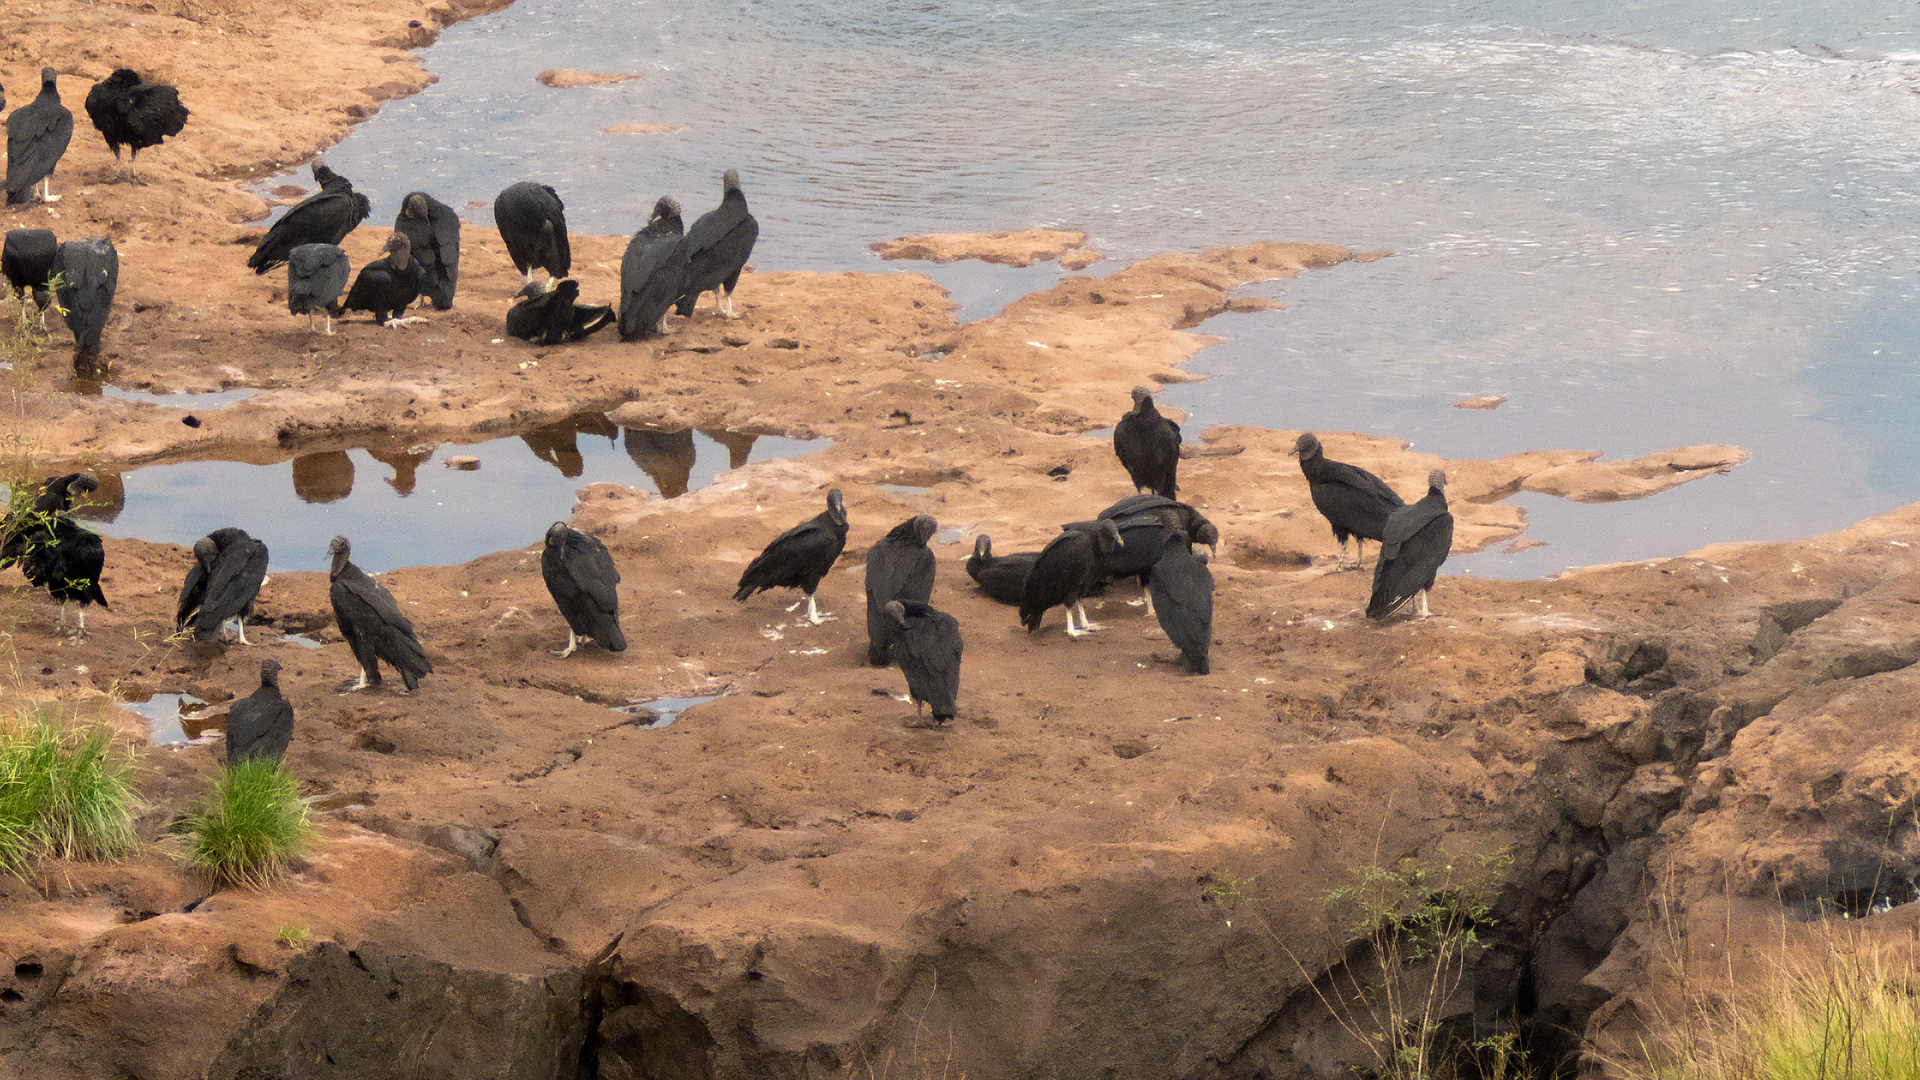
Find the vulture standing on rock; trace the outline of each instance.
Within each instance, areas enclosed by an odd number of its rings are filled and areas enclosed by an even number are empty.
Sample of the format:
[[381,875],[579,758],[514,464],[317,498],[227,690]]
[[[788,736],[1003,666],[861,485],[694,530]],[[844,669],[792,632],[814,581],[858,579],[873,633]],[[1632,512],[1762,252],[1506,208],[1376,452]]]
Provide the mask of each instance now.
[[103,237],[60,243],[55,256],[54,275],[61,280],[54,293],[75,339],[74,363],[77,372],[88,374],[97,366],[101,337],[109,317],[117,288],[118,254],[111,241]]
[[569,527],[565,522],[556,522],[547,530],[541,561],[542,578],[569,627],[569,640],[565,649],[555,654],[562,659],[572,654],[583,641],[591,641],[614,653],[626,650],[627,644],[619,625],[617,587],[621,578],[605,545],[595,537]]
[[[1066,610],[1068,635],[1075,637],[1102,628],[1088,620],[1081,601],[1092,592],[1103,576],[1106,558],[1121,547],[1122,541],[1117,525],[1112,520],[1099,520],[1090,528],[1067,528],[1042,548],[1027,579],[1019,608],[1020,621],[1031,632],[1038,630],[1046,611],[1053,606],[1063,606]],[[1080,619],[1080,627],[1076,629],[1074,622],[1076,611]]]
[[329,545],[330,569],[330,597],[339,630],[362,669],[361,679],[349,691],[357,691],[382,682],[377,661],[384,660],[399,673],[408,692],[416,689],[420,678],[434,670],[409,621],[390,592],[350,561],[350,544],[345,536],[336,536]]
[[115,155],[117,173],[122,145],[130,148],[126,179],[138,185],[137,154],[142,149],[158,145],[167,137],[179,134],[190,115],[173,86],[145,82],[135,71],[121,67],[90,89],[84,101],[84,109]]
[[334,244],[313,243],[301,245],[292,249],[287,258],[288,276],[288,310],[294,314],[309,314],[309,333],[314,331],[314,314],[323,313],[325,317],[325,333],[330,336],[335,333],[331,329],[332,310],[346,288],[350,274],[350,262],[344,249]]
[[868,550],[865,581],[869,643],[869,663],[876,667],[888,665],[897,624],[886,612],[890,601],[907,600],[923,605],[930,601],[935,575],[935,559],[927,543],[938,529],[935,519],[927,515],[918,515],[896,526]]
[[281,663],[269,657],[261,662],[260,686],[248,697],[234,701],[229,710],[225,738],[227,764],[231,766],[247,760],[270,760],[279,763],[290,743],[295,719],[291,705],[282,695],[278,681]]
[[306,244],[338,244],[371,214],[371,204],[367,197],[355,191],[350,182],[319,161],[315,161],[310,169],[321,189],[287,210],[268,230],[246,264],[259,276],[287,261],[293,249]]
[[41,201],[53,202],[59,199],[50,193],[50,177],[70,144],[74,129],[72,113],[61,103],[56,85],[58,73],[51,67],[42,68],[42,88],[34,100],[14,111],[6,120],[7,136],[6,205],[26,204],[34,198],[33,186],[42,183]]
[[552,187],[531,182],[520,182],[507,187],[496,198],[493,208],[496,226],[516,270],[526,276],[526,283],[532,284],[534,267],[545,268],[551,278],[565,278],[571,271],[571,254],[563,204]]
[[1020,552],[999,556],[993,555],[990,537],[984,534],[976,538],[974,552],[965,563],[967,572],[985,594],[1000,603],[1016,607],[1021,601],[1027,578],[1039,556],[1039,552]]
[[516,295],[524,298],[507,311],[506,332],[510,336],[543,346],[581,340],[616,321],[614,310],[610,305],[586,305],[578,303],[579,285],[574,279],[549,280],[547,289],[530,283]]
[[1137,386],[1132,390],[1133,408],[1118,421],[1113,432],[1115,452],[1137,489],[1172,499],[1177,491],[1176,479],[1181,441],[1179,425],[1158,413],[1147,387]]
[[71,510],[77,496],[83,496],[98,490],[98,480],[92,473],[77,472],[47,479],[29,506],[15,506],[0,525],[0,569],[21,563],[34,545],[47,539],[55,517]]
[[1302,433],[1290,454],[1299,456],[1301,470],[1307,479],[1313,503],[1330,524],[1340,548],[1336,569],[1345,566],[1347,537],[1354,536],[1355,558],[1352,566],[1358,567],[1363,561],[1363,539],[1382,540],[1389,515],[1406,504],[1403,499],[1376,475],[1360,467],[1326,459],[1319,441],[1313,433]]
[[0,250],[0,272],[15,292],[24,297],[31,292],[35,305],[44,313],[49,297],[49,284],[58,247],[56,235],[48,229],[15,229],[7,232]]
[[723,197],[719,206],[698,218],[686,235],[688,262],[687,276],[676,305],[678,314],[686,318],[693,313],[700,295],[709,289],[716,292],[716,309],[729,318],[736,318],[730,299],[756,241],[759,229],[757,221],[749,211],[736,169],[727,169],[723,177]]
[[734,600],[743,602],[756,593],[777,587],[798,588],[804,592],[808,622],[818,625],[837,617],[831,614],[819,612],[814,602],[814,593],[843,550],[848,532],[848,522],[841,491],[836,488],[827,492],[827,510],[780,534],[750,563],[740,578]]
[[387,239],[382,256],[362,268],[345,300],[330,308],[331,315],[343,317],[348,311],[361,310],[370,312],[376,322],[388,327],[396,327],[423,320],[419,317],[402,317],[401,313],[419,297],[425,282],[421,264],[411,256],[411,246],[405,234],[396,232]]
[[1182,528],[1170,527],[1163,543],[1163,551],[1152,573],[1150,589],[1154,600],[1154,612],[1162,629],[1179,651],[1181,661],[1190,673],[1204,675],[1209,673],[1209,654],[1211,645],[1214,583],[1210,570],[1191,550],[1191,540]]
[[205,644],[216,640],[229,620],[237,622],[237,643],[250,646],[243,629],[266,576],[268,553],[266,546],[241,529],[229,527],[215,530],[194,543],[195,564],[186,575],[177,605],[176,630],[182,632],[191,629],[194,639]]
[[422,290],[435,310],[449,310],[452,306],[457,283],[460,254],[460,220],[453,209],[424,192],[417,191],[408,194],[403,200],[401,212],[396,216],[393,229],[408,239],[412,256],[421,264],[423,277]]
[[620,340],[628,342],[665,333],[665,317],[679,295],[687,270],[687,250],[678,201],[663,195],[656,203],[647,225],[632,238],[625,252],[621,267]]
[[943,725],[955,717],[963,642],[956,619],[923,603],[909,600],[894,600],[884,606],[882,613],[894,626],[892,652],[907,680],[910,698],[916,705],[916,717],[922,705],[929,707],[935,722]]
[[1416,615],[1421,618],[1431,617],[1426,598],[1451,547],[1454,521],[1445,498],[1446,475],[1437,468],[1429,473],[1429,489],[1426,496],[1414,503],[1395,510],[1387,520],[1376,565],[1372,593],[1366,613],[1369,618],[1385,619],[1417,596]]

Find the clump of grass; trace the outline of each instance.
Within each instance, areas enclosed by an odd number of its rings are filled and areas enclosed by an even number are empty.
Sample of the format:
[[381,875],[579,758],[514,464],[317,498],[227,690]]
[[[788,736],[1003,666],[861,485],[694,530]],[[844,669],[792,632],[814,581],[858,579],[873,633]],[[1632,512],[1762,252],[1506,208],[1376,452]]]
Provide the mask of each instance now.
[[289,923],[281,925],[276,934],[276,940],[282,946],[288,948],[297,948],[304,944],[310,933],[310,928],[299,924]]
[[307,848],[313,828],[295,779],[275,760],[250,759],[224,768],[199,809],[185,818],[180,828],[189,838],[183,858],[188,868],[222,886],[262,887],[286,872]]
[[0,869],[21,875],[32,860],[45,857],[99,859],[114,858],[136,845],[133,821],[136,798],[131,784],[135,761],[131,750],[116,740],[114,731],[101,724],[75,728],[38,710],[0,726]]

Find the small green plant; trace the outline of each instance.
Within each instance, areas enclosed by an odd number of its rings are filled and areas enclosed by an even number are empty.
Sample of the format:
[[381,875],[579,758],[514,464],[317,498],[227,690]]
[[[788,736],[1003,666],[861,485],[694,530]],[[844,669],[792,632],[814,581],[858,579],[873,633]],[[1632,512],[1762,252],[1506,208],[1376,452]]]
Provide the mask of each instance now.
[[276,761],[252,759],[224,768],[198,811],[188,815],[180,825],[188,840],[183,859],[188,868],[222,886],[262,887],[287,871],[306,849],[312,830],[308,809],[300,797],[297,782]]
[[1204,899],[1230,912],[1247,905],[1265,900],[1265,896],[1259,892],[1257,880],[1249,877],[1241,877],[1229,872],[1219,871],[1209,874],[1202,882],[1201,892]]
[[100,723],[77,728],[45,710],[33,709],[0,726],[0,869],[22,875],[32,860],[46,857],[100,859],[116,857],[135,846],[133,814],[136,803],[132,782],[135,761],[132,751],[117,740],[113,731]]
[[289,923],[281,926],[276,933],[276,940],[281,946],[292,949],[297,948],[304,944],[310,933],[310,928],[297,924]]

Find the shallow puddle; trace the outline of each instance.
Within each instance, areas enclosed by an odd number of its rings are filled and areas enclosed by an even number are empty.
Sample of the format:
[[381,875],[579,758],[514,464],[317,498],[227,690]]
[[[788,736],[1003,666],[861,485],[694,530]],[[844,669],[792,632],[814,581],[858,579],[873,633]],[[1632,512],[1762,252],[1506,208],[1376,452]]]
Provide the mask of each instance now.
[[650,728],[663,728],[672,724],[679,715],[692,707],[710,702],[724,695],[713,695],[701,697],[662,698],[614,708],[614,712],[627,716],[643,715],[651,712],[656,718],[643,726]]
[[122,706],[148,719],[150,740],[154,746],[182,745],[199,738],[208,731],[223,730],[224,713],[206,719],[222,723],[200,722],[205,701],[184,693],[161,693],[139,702],[123,702]]

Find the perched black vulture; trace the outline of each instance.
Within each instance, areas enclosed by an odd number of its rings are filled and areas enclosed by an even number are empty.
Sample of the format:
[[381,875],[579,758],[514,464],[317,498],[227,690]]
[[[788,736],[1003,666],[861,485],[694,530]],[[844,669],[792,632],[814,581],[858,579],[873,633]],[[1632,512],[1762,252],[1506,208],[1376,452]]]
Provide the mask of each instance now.
[[[1121,547],[1122,542],[1117,525],[1110,520],[1099,520],[1089,529],[1070,528],[1064,530],[1043,548],[1028,576],[1019,607],[1020,622],[1031,632],[1038,629],[1045,612],[1054,605],[1066,608],[1068,634],[1075,637],[1102,628],[1088,620],[1080,601],[1092,592],[1103,576],[1106,558]],[[1076,612],[1080,619],[1080,628],[1073,625]]]
[[159,145],[165,137],[176,135],[183,129],[191,112],[180,102],[177,90],[171,86],[146,82],[133,70],[122,68],[114,71],[90,90],[84,102],[86,112],[115,155],[117,171],[122,145],[130,148],[127,179],[140,184],[137,172],[137,153],[144,148]]
[[885,604],[882,615],[894,624],[892,654],[907,679],[910,699],[916,704],[916,717],[922,705],[929,707],[935,723],[943,724],[955,717],[963,643],[957,620],[919,601],[895,600]]
[[911,600],[923,605],[930,601],[935,579],[935,559],[927,543],[938,529],[934,517],[919,514],[895,527],[868,550],[865,579],[869,644],[869,663],[873,666],[886,666],[898,624],[886,614],[887,603],[897,600]]
[[48,229],[15,229],[7,232],[0,250],[0,272],[15,292],[24,298],[30,291],[35,305],[44,312],[49,300],[48,282],[52,275],[58,244],[55,234]]
[[750,256],[759,231],[757,221],[749,211],[736,170],[727,169],[723,177],[723,197],[719,206],[698,218],[686,235],[688,262],[687,276],[676,305],[678,314],[685,318],[693,313],[700,295],[709,290],[716,291],[716,309],[729,318],[735,317],[731,302],[731,295]]
[[556,521],[547,531],[541,559],[542,574],[549,591],[569,627],[569,644],[555,655],[565,659],[584,641],[591,641],[613,652],[625,651],[627,645],[619,625],[617,587],[621,578],[607,549],[599,539]]
[[976,538],[974,553],[965,563],[968,574],[992,600],[1015,607],[1021,602],[1027,578],[1040,552],[1021,552],[998,556],[992,553],[990,536],[982,535]]
[[241,529],[229,527],[215,530],[194,543],[195,562],[186,575],[177,605],[176,629],[182,633],[190,629],[196,641],[205,643],[217,640],[229,619],[238,623],[237,643],[249,646],[243,629],[266,575],[269,554],[266,546]]
[[76,499],[98,490],[99,483],[96,475],[86,472],[77,472],[47,479],[29,504],[17,498],[0,527],[0,569],[22,562],[31,548],[49,539],[54,518],[71,510]]
[[609,305],[587,305],[578,303],[579,285],[574,279],[549,280],[546,290],[536,284],[528,284],[518,295],[524,297],[506,312],[506,332],[510,336],[544,346],[582,340],[615,321],[614,308]]
[[58,513],[44,526],[36,526],[29,530],[40,534],[29,540],[19,560],[26,577],[32,585],[45,588],[53,598],[62,604],[59,621],[60,632],[67,633],[67,611],[70,604],[79,604],[77,627],[71,636],[76,640],[86,637],[84,607],[95,603],[111,611],[99,582],[104,568],[104,548],[99,535],[81,526],[65,513]]
[[779,587],[798,588],[804,592],[808,620],[816,625],[837,617],[819,612],[814,602],[814,592],[843,550],[849,528],[841,491],[837,488],[829,491],[826,498],[827,508],[824,512],[780,534],[746,567],[733,598],[741,603],[757,592]]
[[1429,473],[1429,490],[1424,498],[1395,510],[1386,522],[1376,566],[1372,593],[1366,614],[1373,619],[1384,619],[1417,596],[1416,616],[1423,618],[1430,617],[1426,596],[1450,550],[1454,523],[1445,498],[1446,475],[1441,469]]
[[1162,629],[1180,652],[1180,658],[1190,673],[1208,675],[1212,625],[1214,581],[1209,569],[1191,550],[1192,541],[1181,528],[1169,527],[1162,546],[1163,552],[1152,573],[1150,587],[1155,615]]
[[285,262],[294,248],[307,244],[338,244],[371,214],[371,204],[367,197],[355,191],[350,182],[319,161],[315,161],[310,169],[321,189],[287,210],[267,231],[246,264],[259,276]]
[[1169,528],[1179,528],[1184,534],[1190,522],[1196,519],[1196,534],[1190,536],[1189,542],[1216,546],[1219,539],[1218,528],[1195,513],[1190,517],[1180,512],[1185,504],[1171,504],[1133,515],[1065,525],[1063,529],[1092,529],[1102,520],[1111,520],[1118,530],[1123,545],[1103,561],[1103,582],[1134,577],[1142,588],[1147,614],[1155,614],[1155,596],[1150,587],[1152,575],[1164,552]]
[[336,536],[329,545],[330,567],[330,597],[339,630],[362,669],[362,678],[351,690],[357,691],[382,681],[377,662],[383,659],[399,673],[408,692],[416,689],[420,678],[434,670],[409,621],[390,592],[350,561],[350,544],[345,536]]
[[72,113],[61,103],[56,84],[58,73],[52,67],[44,67],[41,74],[42,84],[38,96],[12,113],[6,120],[7,138],[6,205],[17,205],[32,201],[34,184],[45,182],[40,195],[45,203],[59,200],[50,191],[50,176],[70,144],[74,129]]
[[281,663],[269,657],[261,662],[260,686],[249,696],[234,701],[229,709],[226,730],[226,759],[229,766],[248,760],[280,761],[291,740],[294,721],[292,706],[281,694],[278,679]]
[[503,190],[496,198],[493,208],[497,228],[515,269],[525,275],[527,283],[532,283],[534,267],[545,268],[552,278],[565,278],[571,271],[571,255],[563,204],[552,187],[531,182],[519,182]]
[[362,268],[343,302],[336,303],[330,310],[332,315],[342,317],[349,311],[363,310],[371,313],[375,322],[392,328],[422,320],[418,317],[402,317],[402,312],[420,296],[424,282],[424,274],[420,263],[411,257],[410,244],[404,233],[391,234],[383,249],[383,255]]
[[456,289],[460,254],[460,220],[453,209],[424,192],[416,191],[405,196],[400,213],[395,218],[394,231],[405,235],[410,243],[412,256],[420,263],[424,277],[422,290],[436,310],[451,310]]
[[1337,568],[1346,566],[1346,543],[1349,535],[1354,536],[1355,558],[1352,566],[1361,566],[1363,539],[1382,540],[1389,515],[1405,504],[1403,499],[1377,476],[1363,468],[1325,458],[1320,442],[1313,433],[1302,433],[1290,453],[1299,457],[1301,470],[1307,479],[1312,500],[1331,526],[1340,547]]
[[76,370],[90,366],[98,358],[101,336],[109,317],[117,287],[118,255],[113,243],[104,237],[60,243],[55,256],[54,275],[61,281],[55,291],[57,301],[74,336]]
[[622,260],[619,326],[621,341],[630,342],[665,332],[664,318],[679,295],[687,270],[687,251],[678,201],[669,196],[662,196],[656,203],[648,224],[631,239]]
[[288,307],[291,314],[309,314],[309,331],[314,331],[313,318],[316,312],[325,314],[325,333],[331,336],[332,309],[347,287],[351,269],[347,253],[336,244],[315,243],[298,245],[288,253]]
[[1114,451],[1137,488],[1172,500],[1177,490],[1176,478],[1181,440],[1179,425],[1158,413],[1147,387],[1137,386],[1132,391],[1134,407],[1119,420],[1113,431]]

